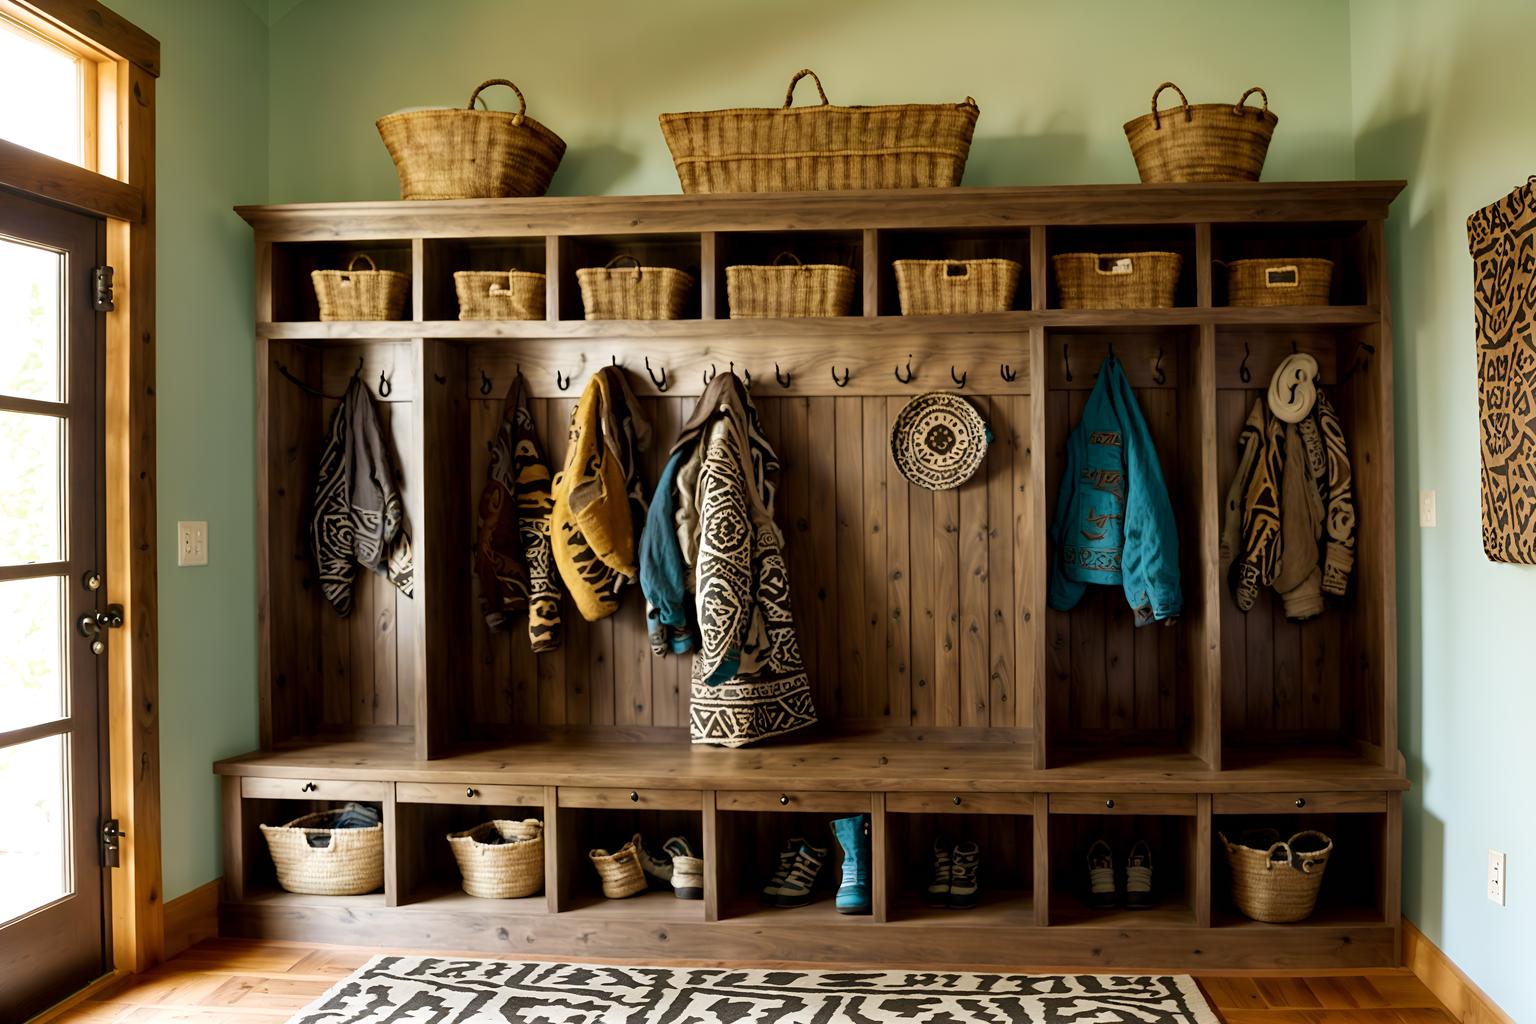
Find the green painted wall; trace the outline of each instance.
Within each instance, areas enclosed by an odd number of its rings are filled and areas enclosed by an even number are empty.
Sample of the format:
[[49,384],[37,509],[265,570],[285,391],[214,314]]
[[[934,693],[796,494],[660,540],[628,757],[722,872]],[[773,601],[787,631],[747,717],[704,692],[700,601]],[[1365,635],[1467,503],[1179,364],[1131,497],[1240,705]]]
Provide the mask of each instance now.
[[[1414,787],[1407,801],[1405,913],[1516,1020],[1536,1020],[1536,988],[1530,977],[1536,946],[1536,895],[1526,881],[1536,869],[1536,818],[1524,808],[1524,797],[1536,775],[1531,729],[1536,719],[1536,568],[1491,564],[1481,551],[1478,417],[1471,261],[1467,251],[1465,218],[1536,174],[1536,158],[1526,100],[1536,85],[1528,42],[1536,32],[1536,8],[1526,0],[1353,0],[1351,33],[1357,172],[1363,177],[1402,177],[1411,183],[1389,220],[1398,360],[1397,393],[1401,739]],[[1501,909],[1484,898],[1486,851],[1492,846],[1510,857],[1508,906]],[[1421,488],[1437,491],[1438,526],[1419,529],[1416,499]]]
[[[267,62],[265,23],[238,0],[112,0],[112,8],[161,40],[164,74],[157,84],[157,363],[161,762],[165,894],[171,898],[221,875],[217,837],[219,805],[211,761],[256,745],[254,511],[255,494],[252,251],[249,229],[231,210],[232,204],[264,202],[267,194]],[[210,522],[210,566],[177,568],[175,522],[184,519]]]
[[[426,4],[409,0],[369,0],[366,17],[345,0],[309,0],[274,18],[271,30],[271,194],[274,202],[397,197],[397,180],[372,121],[405,105],[463,105],[476,84],[493,76],[511,78],[526,92],[531,114],[563,136],[570,148],[551,190],[561,194],[676,193],[680,189],[655,118],[660,112],[778,104],[795,69],[814,67],[835,103],[978,100],[982,112],[965,182],[971,185],[1133,181],[1136,175],[1120,125],[1147,109],[1153,87],[1171,76],[1198,102],[1233,101],[1252,83],[1268,89],[1282,120],[1268,171],[1276,179],[1351,178],[1347,6],[1332,0],[1302,0],[1282,5],[1251,0],[1097,0],[1089,5],[1047,0],[987,0],[942,4],[912,0],[773,0],[667,0],[661,4],[516,2],[473,0]],[[516,97],[499,88],[498,107]]]

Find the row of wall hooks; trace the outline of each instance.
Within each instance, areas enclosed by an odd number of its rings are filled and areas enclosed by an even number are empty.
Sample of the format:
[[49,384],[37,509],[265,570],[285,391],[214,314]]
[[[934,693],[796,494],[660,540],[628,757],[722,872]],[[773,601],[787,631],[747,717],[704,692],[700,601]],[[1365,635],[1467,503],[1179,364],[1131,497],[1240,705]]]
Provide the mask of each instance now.
[[[648,376],[658,392],[666,392],[672,384],[665,366],[653,366],[648,356],[644,356],[644,366]],[[829,371],[834,384],[839,388],[846,388],[852,379],[852,368],[845,365],[840,372],[835,365]],[[905,367],[897,366],[892,373],[900,383],[910,384],[918,374],[912,367],[909,356]],[[774,380],[782,389],[789,389],[793,383],[793,375],[776,362],[774,366]],[[554,371],[556,386],[562,392],[569,390],[574,380],[574,374],[566,374],[558,369]],[[969,369],[957,372],[955,365],[950,366],[950,376],[956,387],[965,388],[969,377]],[[481,368],[479,388],[480,394],[488,396],[494,391],[494,380]],[[1018,374],[1011,364],[1004,363],[999,365],[1000,378],[1010,383],[1017,381]],[[718,375],[718,364],[711,363],[709,369],[701,372],[701,379],[706,388]],[[742,369],[741,374],[745,385],[751,389],[753,381],[750,369]],[[728,372],[737,373],[732,360],[728,365]],[[434,374],[439,383],[445,383],[444,377]],[[610,356],[612,365],[618,365],[616,357]]]
[[[286,364],[278,363],[277,369],[280,375],[306,393],[318,398],[339,401],[345,396],[327,394],[321,389],[313,387],[290,371]],[[388,398],[393,392],[392,376],[386,375],[381,369],[377,386],[377,392],[380,398]],[[359,356],[358,364],[349,380],[358,378],[361,374],[365,360]]]
[[[1164,351],[1160,345],[1154,361],[1153,372],[1153,381],[1160,386],[1167,382],[1166,372],[1163,367]],[[1074,376],[1071,365],[1069,343],[1063,342],[1062,351],[1064,378],[1069,383],[1074,381]],[[1108,356],[1115,356],[1114,346],[1111,342],[1108,347]]]

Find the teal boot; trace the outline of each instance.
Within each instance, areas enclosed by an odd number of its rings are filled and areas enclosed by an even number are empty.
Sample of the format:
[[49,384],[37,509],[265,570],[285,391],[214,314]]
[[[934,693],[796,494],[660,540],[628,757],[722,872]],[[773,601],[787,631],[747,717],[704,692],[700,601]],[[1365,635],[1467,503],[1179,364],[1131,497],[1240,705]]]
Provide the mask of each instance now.
[[843,852],[841,883],[835,897],[835,909],[841,914],[867,914],[871,912],[870,875],[870,825],[868,815],[858,815],[835,820],[831,824],[834,835]]

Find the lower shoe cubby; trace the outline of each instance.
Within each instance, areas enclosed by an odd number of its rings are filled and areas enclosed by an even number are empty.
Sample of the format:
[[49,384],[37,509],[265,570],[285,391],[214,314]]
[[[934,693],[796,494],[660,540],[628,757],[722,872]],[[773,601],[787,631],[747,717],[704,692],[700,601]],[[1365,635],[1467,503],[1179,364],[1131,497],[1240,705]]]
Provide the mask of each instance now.
[[[1029,927],[1035,925],[1033,844],[1034,824],[1031,796],[1006,794],[941,795],[891,793],[886,796],[886,899],[890,921],[934,921],[954,924]],[[954,884],[946,894],[941,881],[946,873]],[[974,856],[975,871],[965,871],[965,861]],[[967,876],[974,877],[974,894]]]
[[[1388,816],[1385,810],[1385,794],[1326,794],[1285,800],[1286,805],[1301,801],[1302,807],[1288,806],[1285,811],[1246,811],[1242,813],[1216,813],[1212,820],[1212,923],[1214,927],[1327,928],[1344,925],[1373,925],[1387,922],[1388,885],[1393,873],[1387,869]],[[1255,846],[1289,841],[1300,832],[1321,832],[1332,844],[1311,915],[1291,923],[1268,923],[1254,920],[1240,910],[1233,896],[1233,877],[1222,835],[1235,843],[1243,843],[1245,834]],[[1295,871],[1278,863],[1270,871]],[[1253,803],[1252,798],[1243,798],[1241,803]],[[1310,848],[1305,839],[1299,848]],[[1335,810],[1338,805],[1352,809]]]
[[[442,908],[457,906],[517,914],[540,914],[548,912],[547,883],[547,837],[539,844],[546,853],[534,866],[520,856],[516,892],[520,894],[506,898],[472,895],[465,889],[463,873],[448,837],[496,821],[521,823],[531,819],[547,825],[543,787],[529,787],[399,783],[396,792],[396,855],[398,887],[392,898],[397,905]],[[494,846],[483,855],[491,859],[513,855],[508,847]],[[486,863],[481,871],[495,872],[498,866]],[[538,887],[532,892],[524,891],[534,883]]]
[[[1196,797],[1111,797],[1052,794],[1049,824],[1050,892],[1049,922],[1053,926],[1135,927],[1198,924],[1195,881],[1199,873],[1199,858],[1207,854],[1197,839]],[[1107,847],[1113,870],[1114,896],[1101,904],[1091,890],[1090,855],[1101,840]],[[1151,890],[1143,900],[1130,891],[1128,865],[1138,850],[1151,856]]]
[[[855,924],[874,921],[873,852],[883,839],[871,814],[873,802],[869,793],[743,792],[716,792],[715,796],[713,853],[719,861],[711,868],[718,888],[713,907],[716,919],[762,922],[817,922]],[[839,913],[834,902],[845,870],[845,850],[834,834],[834,822],[861,817],[860,831],[869,830],[860,855],[867,859],[862,869],[870,897],[869,908],[861,913]],[[765,892],[780,871],[781,853],[792,855],[805,846],[821,863],[807,894],[798,893],[793,883],[777,894]]]
[[695,857],[704,858],[702,799],[698,791],[658,795],[658,791],[636,792],[633,802],[624,794],[616,800],[600,791],[561,790],[556,818],[555,908],[557,912],[695,921],[704,921],[704,900],[679,898],[671,884],[644,871],[642,856],[639,879],[646,887],[632,895],[613,899],[605,895],[602,877],[590,854],[595,850],[617,855],[637,835],[648,857],[668,861],[665,844],[674,837],[682,838]]

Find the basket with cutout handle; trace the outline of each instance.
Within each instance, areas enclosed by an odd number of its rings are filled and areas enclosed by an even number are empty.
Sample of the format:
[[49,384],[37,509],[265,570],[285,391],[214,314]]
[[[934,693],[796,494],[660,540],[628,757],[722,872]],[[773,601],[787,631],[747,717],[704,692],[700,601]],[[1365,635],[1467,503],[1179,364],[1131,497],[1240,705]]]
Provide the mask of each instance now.
[[731,319],[833,317],[848,315],[852,302],[855,274],[852,267],[835,264],[806,264],[791,252],[780,252],[770,265],[733,265],[726,268],[728,305]]
[[577,276],[587,320],[672,320],[682,318],[695,280],[685,271],[671,267],[645,266],[633,255],[622,253],[613,257],[602,267],[577,269]]
[[[1180,87],[1171,82],[1162,82],[1153,93],[1150,112],[1125,123],[1124,128],[1142,183],[1234,181],[1258,181],[1278,119],[1269,109],[1267,94],[1257,85],[1244,92],[1236,103],[1190,104]],[[1162,93],[1170,88],[1179,95],[1180,107],[1160,111],[1158,104]],[[1248,99],[1257,92],[1263,107],[1248,106]]]
[[[359,253],[352,256],[345,270],[314,270],[311,275],[322,321],[371,321],[403,319],[409,276],[403,272],[379,269],[370,255]],[[364,261],[367,267],[359,270],[359,263]]]
[[1321,832],[1306,829],[1284,841],[1276,840],[1263,845],[1273,834],[1257,839],[1259,846],[1248,845],[1255,837],[1245,837],[1243,842],[1234,842],[1220,834],[1231,873],[1233,900],[1239,911],[1254,920],[1269,923],[1289,923],[1302,920],[1312,915],[1327,865],[1333,851],[1333,841]]

